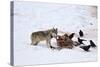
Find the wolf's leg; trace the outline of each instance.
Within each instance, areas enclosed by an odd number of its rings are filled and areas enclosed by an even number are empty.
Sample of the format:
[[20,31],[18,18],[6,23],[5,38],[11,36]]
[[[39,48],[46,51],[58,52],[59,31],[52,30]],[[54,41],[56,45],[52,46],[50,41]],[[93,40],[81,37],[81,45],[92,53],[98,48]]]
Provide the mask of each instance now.
[[36,45],[40,42],[32,42],[31,45]]
[[47,40],[46,41],[48,48],[50,48],[51,44],[50,40],[49,39]]
[[40,42],[37,42],[33,45],[36,45]]
[[55,47],[51,46],[51,40],[47,40],[47,44],[48,48],[55,49]]

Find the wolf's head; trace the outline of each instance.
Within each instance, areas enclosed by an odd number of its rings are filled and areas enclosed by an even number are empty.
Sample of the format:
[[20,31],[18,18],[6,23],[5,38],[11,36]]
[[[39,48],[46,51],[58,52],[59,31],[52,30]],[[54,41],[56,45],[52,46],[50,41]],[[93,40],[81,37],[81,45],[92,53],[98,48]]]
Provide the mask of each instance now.
[[53,28],[50,30],[52,37],[56,38],[57,37],[58,29],[57,28]]

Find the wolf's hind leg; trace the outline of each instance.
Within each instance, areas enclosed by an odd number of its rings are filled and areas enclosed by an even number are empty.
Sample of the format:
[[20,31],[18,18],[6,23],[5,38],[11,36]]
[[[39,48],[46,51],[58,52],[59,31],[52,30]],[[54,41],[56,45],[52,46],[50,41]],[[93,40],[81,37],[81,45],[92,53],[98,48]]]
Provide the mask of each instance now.
[[40,42],[37,42],[33,45],[36,45]]
[[32,42],[31,45],[35,45],[34,46],[38,44],[40,42]]

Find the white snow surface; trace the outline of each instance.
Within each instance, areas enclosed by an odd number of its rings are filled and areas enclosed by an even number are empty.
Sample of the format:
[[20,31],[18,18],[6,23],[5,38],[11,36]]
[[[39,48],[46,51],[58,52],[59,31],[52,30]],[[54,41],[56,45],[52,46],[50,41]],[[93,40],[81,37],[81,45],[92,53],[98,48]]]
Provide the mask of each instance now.
[[[30,43],[31,43],[30,36],[32,32],[46,30],[53,28],[53,27],[58,28],[58,33],[60,34],[69,33],[69,34],[74,32],[75,33],[75,37],[72,39],[75,41],[77,41],[77,37],[79,37],[78,33],[80,29],[84,31],[84,35],[83,39],[92,40],[97,44],[97,18],[95,17],[91,17],[89,8],[93,6],[74,5],[58,4],[51,3],[47,3],[29,2],[21,2],[15,1],[14,4],[14,65],[29,65],[46,64],[62,63],[79,62],[96,61],[97,59],[97,48],[92,48],[91,47],[90,52],[86,52],[82,50],[82,49],[78,47],[74,47],[73,49],[63,49],[59,51],[60,50],[52,50],[49,48],[47,46],[45,42],[45,41],[40,42],[37,46],[31,46]],[[52,41],[52,45],[56,45],[56,43],[53,39]],[[60,33],[63,32],[65,33]],[[91,24],[92,22],[92,26]]]

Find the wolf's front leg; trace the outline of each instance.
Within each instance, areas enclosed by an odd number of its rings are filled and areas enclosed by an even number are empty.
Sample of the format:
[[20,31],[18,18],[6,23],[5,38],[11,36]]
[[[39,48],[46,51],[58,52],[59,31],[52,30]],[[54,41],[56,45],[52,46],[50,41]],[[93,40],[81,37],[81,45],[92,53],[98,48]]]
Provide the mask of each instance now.
[[51,40],[47,40],[47,44],[48,48],[55,49],[55,47],[51,46]]
[[51,45],[51,41],[49,40],[50,39],[46,40],[46,42],[49,49]]

